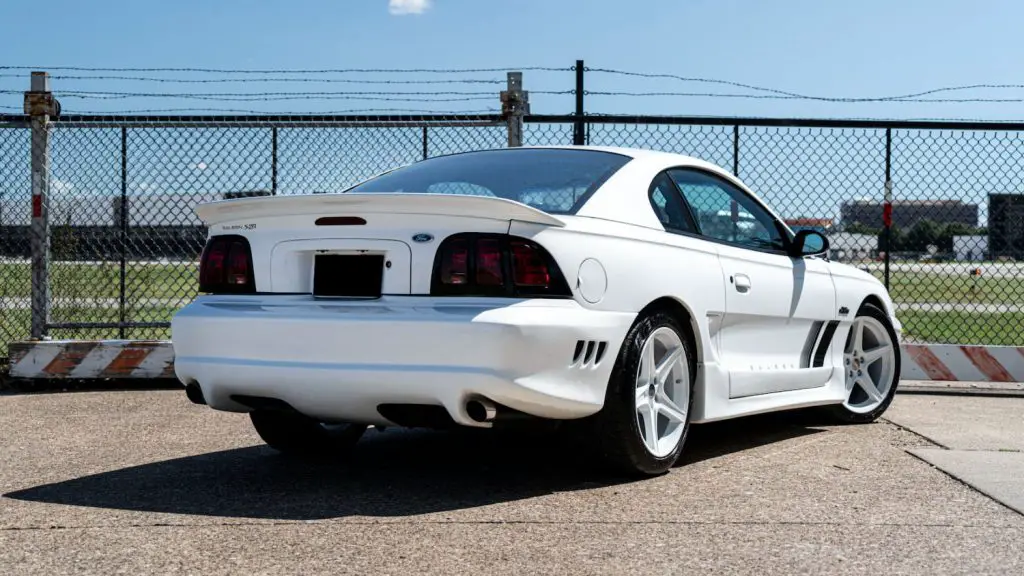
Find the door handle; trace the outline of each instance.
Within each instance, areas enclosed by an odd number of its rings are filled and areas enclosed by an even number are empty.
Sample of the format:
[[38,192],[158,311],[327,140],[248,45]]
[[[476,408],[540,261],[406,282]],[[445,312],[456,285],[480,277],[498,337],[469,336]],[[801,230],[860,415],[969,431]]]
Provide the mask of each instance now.
[[751,283],[750,279],[747,275],[743,274],[736,274],[734,277],[734,284],[737,291],[743,293],[749,292],[751,288]]

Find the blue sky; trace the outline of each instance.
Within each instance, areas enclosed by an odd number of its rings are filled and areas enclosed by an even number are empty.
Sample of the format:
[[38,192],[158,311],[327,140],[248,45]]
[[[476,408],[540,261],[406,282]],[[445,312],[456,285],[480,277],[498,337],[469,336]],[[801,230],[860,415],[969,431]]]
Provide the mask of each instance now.
[[[190,67],[235,69],[456,68],[570,67],[580,57],[591,67],[732,81],[823,97],[866,97],[902,94],[955,85],[1024,83],[1024,45],[1019,40],[1024,3],[1007,0],[863,0],[856,2],[796,0],[616,0],[520,0],[514,3],[485,0],[178,0],[171,2],[49,0],[44,20],[28,2],[7,2],[2,11],[8,25],[0,37],[0,66],[145,68]],[[836,216],[843,199],[882,196],[884,131],[870,130],[842,132],[767,128],[742,131],[740,177],[787,216]],[[129,136],[129,195],[208,193],[270,187],[269,130],[132,130]],[[61,98],[66,113],[192,107],[238,108],[272,112],[320,112],[387,107],[410,107],[440,111],[497,108],[502,72],[470,73],[456,76],[499,83],[395,86],[328,83],[187,84],[60,78],[65,75],[106,73],[54,71],[53,90],[163,93],[374,90],[483,91],[482,101],[417,103],[346,100],[297,100],[266,102],[212,102],[159,97],[108,100]],[[1023,139],[1014,133],[940,134],[904,131],[895,135],[893,168],[897,198],[954,198],[979,203],[984,221],[986,193],[1024,190],[1018,162]],[[586,111],[607,113],[738,116],[1024,120],[1024,103],[854,103],[726,98],[589,96]],[[420,159],[419,129],[282,132],[278,184],[280,193],[338,190],[391,166]],[[54,136],[53,198],[118,197],[120,193],[120,132],[115,129],[67,130]],[[731,168],[731,128],[594,128],[591,143],[635,145],[692,154]],[[28,218],[27,134],[0,130],[0,189],[6,214]],[[680,91],[758,94],[736,87],[588,72],[588,90],[640,92]],[[573,89],[572,72],[525,71],[535,113],[571,113],[573,96],[541,94]],[[503,128],[432,131],[430,155],[505,144]],[[0,102],[0,112],[19,110],[29,71],[0,69]],[[527,144],[568,143],[567,127],[527,125]],[[939,97],[1024,98],[1024,88],[946,92]],[[454,76],[419,74],[335,74],[334,79],[438,80]],[[219,74],[130,72],[123,75],[186,79],[254,78]],[[83,201],[106,215],[110,203]]]
[[[569,67],[579,57],[589,66],[728,80],[823,96],[874,96],[904,93],[951,85],[1024,82],[1024,44],[1018,41],[1024,4],[1008,0],[863,0],[856,2],[796,0],[757,1],[753,0],[520,0],[514,3],[485,0],[398,0],[405,10],[389,8],[389,0],[179,0],[168,2],[49,0],[42,21],[37,7],[25,2],[8,2],[2,11],[8,24],[0,38],[0,65],[57,66],[265,68],[456,68],[530,66]],[[708,98],[592,96],[587,107],[596,112],[837,117],[1024,119],[1024,103],[846,103]],[[126,91],[262,91],[374,89],[321,84],[175,85],[110,81],[54,80],[54,89]],[[752,92],[719,86],[590,74],[587,89],[625,91],[693,91]],[[235,104],[159,99],[99,101],[67,98],[64,109],[113,111],[149,108],[211,106],[231,107]],[[334,101],[279,101],[242,107],[278,111],[321,111],[380,106],[380,102]],[[527,89],[558,91],[573,88],[570,72],[527,72]],[[571,112],[572,96],[534,95],[534,111],[545,113]],[[1024,97],[1024,89],[950,93],[954,97]],[[494,101],[435,104],[433,109],[464,110],[494,106]],[[0,78],[0,89],[23,90],[26,78]],[[426,88],[497,92],[495,85]],[[0,105],[20,107],[19,95],[0,95]],[[502,74],[476,74],[472,77],[500,78]]]

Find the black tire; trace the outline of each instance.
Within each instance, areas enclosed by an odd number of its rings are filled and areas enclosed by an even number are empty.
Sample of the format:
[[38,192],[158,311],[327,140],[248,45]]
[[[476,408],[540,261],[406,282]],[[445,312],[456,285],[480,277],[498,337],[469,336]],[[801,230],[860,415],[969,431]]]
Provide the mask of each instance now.
[[340,455],[351,449],[361,438],[368,427],[360,424],[326,425],[303,415],[292,412],[268,410],[257,410],[250,413],[250,419],[257,433],[268,446],[284,454],[306,457],[319,457]]
[[[894,362],[894,370],[891,384],[887,394],[882,403],[872,411],[864,413],[853,412],[843,404],[832,405],[824,408],[825,413],[837,422],[847,424],[864,424],[874,422],[886,411],[893,401],[900,378],[901,362],[901,356],[898,339],[892,324],[887,314],[876,306],[870,303],[864,303],[858,311],[856,317],[869,316],[880,322],[886,330],[895,347]],[[844,351],[852,334],[852,332],[844,343]]]
[[[662,310],[654,310],[638,320],[627,334],[612,371],[606,392],[605,402],[601,411],[591,419],[591,437],[604,461],[618,471],[631,476],[652,476],[667,472],[677,461],[682,453],[689,432],[696,375],[696,347],[691,328],[682,324],[674,315]],[[671,328],[681,339],[689,370],[689,406],[682,434],[674,450],[663,457],[656,457],[644,445],[636,416],[635,395],[636,381],[642,349],[647,339],[653,332],[662,327]]]

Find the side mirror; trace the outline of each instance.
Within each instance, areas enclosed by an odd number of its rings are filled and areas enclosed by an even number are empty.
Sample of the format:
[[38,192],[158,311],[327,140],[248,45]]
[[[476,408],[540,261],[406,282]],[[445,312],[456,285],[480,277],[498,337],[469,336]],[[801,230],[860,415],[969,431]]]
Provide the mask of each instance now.
[[829,242],[827,237],[816,231],[812,230],[800,230],[796,235],[791,246],[791,256],[800,258],[801,257],[822,255],[827,254],[829,247]]

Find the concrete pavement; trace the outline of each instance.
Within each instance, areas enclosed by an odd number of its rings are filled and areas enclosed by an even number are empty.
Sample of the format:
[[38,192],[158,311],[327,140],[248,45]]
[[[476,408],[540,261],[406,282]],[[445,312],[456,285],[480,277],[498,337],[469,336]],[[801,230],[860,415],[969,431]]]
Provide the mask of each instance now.
[[[0,397],[0,574],[200,573],[205,574],[326,573],[341,574],[498,573],[529,574],[679,572],[738,574],[1009,574],[1024,571],[1024,517],[907,452],[940,447],[918,434],[886,422],[863,426],[831,426],[809,413],[773,415],[694,427],[684,464],[661,478],[630,482],[608,476],[545,437],[487,433],[449,433],[391,430],[369,433],[349,462],[296,464],[262,446],[243,415],[218,413],[187,403],[180,390],[19,395]],[[923,429],[942,419],[928,415],[933,397],[900,395],[892,414],[918,418]],[[966,413],[1004,418],[1024,408],[1024,399],[956,398],[962,404],[985,400],[1007,403],[1005,409],[983,405]],[[989,432],[962,432],[982,442]]]
[[950,396],[918,396],[905,398],[886,416],[889,420],[930,439],[937,446],[914,448],[910,453],[935,466],[946,473],[1024,515],[1024,417],[1020,414],[1024,406],[1024,401],[1007,402],[1005,398],[975,398],[965,403],[962,398]]

